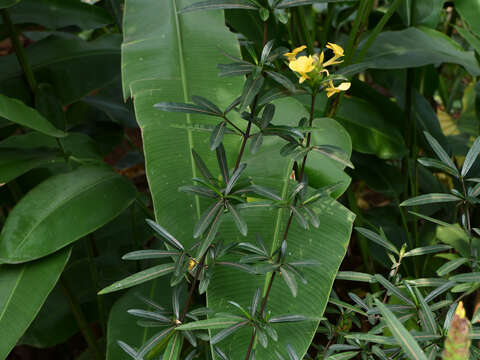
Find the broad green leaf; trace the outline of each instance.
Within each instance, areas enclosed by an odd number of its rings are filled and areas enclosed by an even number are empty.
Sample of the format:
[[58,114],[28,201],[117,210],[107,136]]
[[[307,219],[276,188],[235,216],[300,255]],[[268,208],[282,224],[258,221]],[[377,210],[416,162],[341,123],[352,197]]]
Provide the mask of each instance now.
[[383,319],[386,323],[389,329],[405,353],[410,359],[415,360],[427,360],[426,356],[423,351],[410,333],[405,327],[386,306],[379,301],[380,300],[375,299],[376,304],[383,316]]
[[477,158],[479,153],[480,153],[480,137],[478,137],[473,144],[466,156],[465,159],[461,172],[462,177],[466,176]]
[[[359,98],[351,97],[343,100],[335,116],[335,120],[339,122],[347,131],[350,136],[353,149],[359,152],[369,154],[374,154],[383,159],[396,158],[402,157],[407,151],[401,134],[396,128],[391,126],[387,119],[371,103]],[[327,102],[327,98],[323,93],[317,96],[315,107],[315,113],[316,117],[322,117]],[[303,95],[300,98],[305,107],[310,105],[310,97]],[[328,135],[324,137],[328,138]]]
[[21,1],[19,0],[0,0],[0,9],[2,9],[10,7]]
[[[79,38],[62,38],[54,36],[34,43],[25,49],[26,56],[38,82],[44,82],[52,85],[64,105],[68,105],[82,98],[95,90],[103,87],[112,82],[118,75],[118,67],[120,63],[120,36],[116,34],[107,34],[99,37],[92,41],[85,41]],[[0,75],[0,92],[8,96],[18,98],[26,101],[30,99],[29,91],[24,81],[23,74],[14,53],[7,56],[0,57],[0,67],[2,71]]]
[[36,110],[26,105],[21,101],[16,99],[10,98],[0,94],[0,116],[20,125],[30,128],[54,137],[63,137],[67,135],[64,132],[56,128]]
[[[452,246],[460,255],[466,258],[470,258],[470,242],[468,234],[465,231],[459,224],[456,224],[448,226],[437,226],[436,237],[442,242]],[[475,251],[480,251],[480,240],[474,236],[472,239],[472,246]]]
[[[216,119],[195,114],[167,113],[153,108],[154,104],[163,101],[188,102],[192,95],[200,95],[211,100],[221,108],[229,105],[242,91],[241,78],[215,78],[215,65],[224,61],[219,49],[238,57],[239,51],[235,36],[225,28],[222,14],[214,11],[176,14],[176,10],[194,3],[189,0],[178,0],[159,3],[153,0],[127,0],[125,11],[125,40],[123,46],[123,67],[124,93],[126,97],[133,96],[137,119],[142,129],[146,159],[146,167],[157,220],[186,246],[193,244],[193,226],[207,205],[186,194],[177,192],[177,188],[200,173],[195,166],[191,153],[192,147],[199,153],[216,179],[220,177],[215,154],[208,149],[208,134],[172,127],[175,125],[197,123],[216,125]],[[332,199],[327,198],[319,202],[315,210],[320,219],[321,229],[306,233],[293,224],[289,247],[293,259],[301,259],[304,252],[319,259],[321,265],[307,274],[309,290],[299,288],[298,302],[279,301],[291,297],[288,287],[280,281],[275,283],[272,290],[272,301],[269,306],[273,314],[297,313],[309,315],[317,319],[321,317],[338,267],[344,255],[351,230],[353,215]],[[283,141],[269,136],[254,157],[245,153],[246,176],[250,176],[260,185],[271,187],[282,195],[286,194],[292,163],[278,154]],[[248,306],[256,288],[264,289],[269,276],[265,275],[253,277],[230,267],[223,266],[216,269],[216,280],[210,284],[207,294],[209,307],[224,312],[226,299],[237,299],[241,305]],[[286,212],[261,209],[246,209],[244,217],[249,226],[249,234],[260,233],[265,239],[269,239],[268,250],[273,251],[279,244],[282,228],[285,223]],[[286,355],[286,343],[280,339],[291,339],[295,352],[305,354],[318,323],[318,321],[274,326],[279,332],[279,342],[269,345]],[[292,99],[276,103],[279,116],[278,125],[296,126],[299,119],[306,113],[302,105]],[[235,360],[244,358],[250,335],[250,329],[243,328],[223,341],[231,349]],[[219,230],[223,237],[232,241],[243,241],[230,215],[226,214]],[[233,157],[239,148],[239,139],[225,135],[224,142],[229,164],[234,164]],[[274,353],[259,348],[256,355],[263,360],[275,359]],[[322,169],[311,162],[311,168],[321,174]],[[181,179],[183,183],[170,181],[172,176]],[[181,209],[181,216],[171,209]],[[237,124],[243,127],[246,122],[242,121]]]
[[465,20],[474,33],[478,36],[480,36],[480,20],[476,15],[480,13],[480,3],[475,0],[455,0],[455,8],[460,14],[463,20]]
[[63,157],[58,152],[44,149],[40,150],[28,150],[0,148],[0,183],[6,183],[10,181],[32,169],[46,165],[65,161]]
[[126,343],[130,346],[137,349],[144,345],[149,338],[158,332],[158,328],[140,327],[137,323],[137,319],[127,313],[127,310],[134,308],[142,308],[146,310],[153,310],[154,308],[141,300],[140,296],[168,309],[171,303],[171,293],[169,283],[169,279],[163,278],[136,287],[131,289],[115,302],[110,312],[107,328],[107,349],[106,360],[132,360],[119,346],[117,341],[122,341]]
[[102,295],[121,290],[161,277],[169,274],[175,270],[175,264],[163,264],[154,266],[129,276],[128,277],[116,282],[100,291],[98,295]]
[[456,196],[450,194],[442,193],[434,193],[421,195],[404,201],[399,206],[411,206],[422,205],[447,202],[460,201],[461,199]]
[[458,32],[472,47],[479,55],[480,53],[480,39],[464,27],[455,26],[455,28]]
[[97,229],[117,216],[135,199],[136,191],[131,183],[109,169],[104,167],[83,167],[71,172],[51,177],[40,184],[23,197],[10,213],[0,233],[0,261],[7,263],[19,263],[39,258],[54,252]]
[[114,21],[107,11],[103,8],[99,6],[93,6],[77,0],[22,0],[19,4],[9,10],[13,23],[33,23],[44,26],[49,29],[57,29],[66,27],[71,25],[75,25],[83,29],[90,29],[102,27],[112,23]]
[[372,45],[368,50],[365,57],[361,63],[351,65],[342,69],[342,73],[346,75],[351,75],[369,69],[400,69],[414,67],[418,67],[430,64],[451,63],[462,65],[472,76],[476,76],[480,74],[480,68],[474,56],[474,53],[470,51],[463,51],[460,46],[441,32],[431,29],[423,27],[410,27],[404,30],[394,31],[385,31],[379,34]]
[[6,358],[11,350],[36,316],[50,292],[54,287],[64,268],[70,255],[70,249],[66,249],[43,259],[19,265],[0,265],[0,336],[2,340],[0,343],[0,358]]

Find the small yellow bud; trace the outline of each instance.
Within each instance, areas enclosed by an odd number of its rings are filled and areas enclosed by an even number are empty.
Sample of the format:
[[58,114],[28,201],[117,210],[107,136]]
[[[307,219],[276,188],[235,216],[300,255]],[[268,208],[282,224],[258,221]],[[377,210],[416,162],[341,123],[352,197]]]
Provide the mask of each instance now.
[[197,263],[195,259],[191,258],[189,261],[188,270],[190,271],[195,267]]

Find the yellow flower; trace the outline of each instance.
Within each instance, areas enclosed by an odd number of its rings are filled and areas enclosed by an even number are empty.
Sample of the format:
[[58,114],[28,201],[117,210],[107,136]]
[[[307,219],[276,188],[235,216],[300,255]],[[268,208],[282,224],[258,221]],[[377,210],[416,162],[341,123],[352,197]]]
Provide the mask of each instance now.
[[344,56],[344,51],[342,47],[336,44],[328,42],[326,47],[332,50],[334,54],[334,56],[322,65],[325,67],[341,63],[343,62],[343,60],[337,61],[339,58]]
[[192,257],[189,261],[188,270],[190,271],[194,268],[197,263],[196,260],[195,261]]
[[350,82],[344,82],[342,83],[337,87],[334,86],[332,81],[329,82],[329,87],[326,88],[327,93],[327,97],[330,97],[339,92],[348,90],[350,88],[351,84]]
[[304,45],[299,47],[298,47],[293,50],[292,51],[292,52],[285,53],[284,56],[288,57],[288,61],[292,61],[296,59],[297,54],[306,49],[306,46]]
[[334,52],[335,56],[342,57],[340,56],[344,56],[344,51],[342,47],[336,44],[329,42],[328,42],[326,46],[326,47],[330,49]]
[[299,80],[299,83],[303,83],[305,80],[310,78],[307,74],[315,69],[315,59],[311,55],[309,56],[301,56],[298,58],[294,60],[289,62],[289,68],[293,71],[299,73],[301,76]]

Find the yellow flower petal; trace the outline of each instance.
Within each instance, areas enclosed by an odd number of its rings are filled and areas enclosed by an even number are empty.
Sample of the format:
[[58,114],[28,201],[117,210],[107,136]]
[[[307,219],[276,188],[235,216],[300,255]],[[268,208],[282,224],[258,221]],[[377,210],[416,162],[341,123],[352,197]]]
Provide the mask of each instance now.
[[307,73],[315,69],[314,63],[314,59],[311,55],[309,56],[301,56],[298,58],[294,60],[289,62],[289,68],[294,71],[300,73]]
[[458,317],[462,319],[465,318],[465,314],[466,314],[462,301],[460,301],[457,306],[455,313]]
[[306,49],[306,46],[304,45],[299,47],[298,47],[293,50],[290,52],[285,53],[284,56],[288,57],[288,60],[291,61],[295,60],[297,54]]
[[341,91],[346,91],[351,87],[351,83],[349,82],[344,82],[340,84],[337,88],[338,89]]
[[329,42],[329,43],[325,46],[333,51],[335,56],[339,57],[344,56],[344,51],[342,47],[334,43]]

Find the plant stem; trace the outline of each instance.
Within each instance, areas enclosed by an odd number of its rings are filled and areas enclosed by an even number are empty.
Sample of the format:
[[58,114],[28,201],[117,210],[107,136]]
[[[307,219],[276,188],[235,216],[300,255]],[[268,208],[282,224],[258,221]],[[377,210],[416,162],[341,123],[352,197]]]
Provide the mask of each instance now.
[[197,267],[192,285],[190,289],[186,304],[185,305],[181,315],[179,319],[180,322],[183,323],[189,307],[192,300],[194,291],[196,287],[201,271],[202,271],[205,260],[208,253],[208,251],[206,251],[204,255],[202,257]]
[[[263,315],[277,272],[275,271],[270,278],[265,295],[262,300],[260,309],[260,313],[263,317]],[[317,88],[312,93],[310,111],[309,123],[309,127],[312,127],[313,123],[315,99],[317,94]],[[289,216],[285,230],[282,239],[282,243],[287,240],[288,235],[290,230],[293,219],[293,211],[291,211]],[[251,352],[252,351],[256,334],[255,328],[253,329],[251,338],[250,342],[245,359],[249,360]],[[303,158],[300,173],[297,181],[301,182],[303,178],[308,152]],[[311,133],[309,132],[307,136],[307,148],[309,147],[311,139]],[[277,262],[280,261],[281,253],[279,251],[277,258]],[[297,201],[296,197],[292,205],[295,206]]]
[[17,58],[22,69],[28,84],[32,93],[35,94],[37,83],[32,70],[27,60],[23,46],[20,41],[19,36],[13,23],[11,19],[7,9],[3,9],[1,10],[4,23],[5,24],[13,45]]
[[63,291],[65,296],[67,299],[71,308],[73,314],[81,331],[83,336],[87,343],[89,348],[92,353],[95,360],[103,360],[103,355],[99,348],[96,340],[90,328],[87,320],[78,302],[74,297],[72,292],[69,287],[66,280],[62,274],[59,281],[59,284]]

